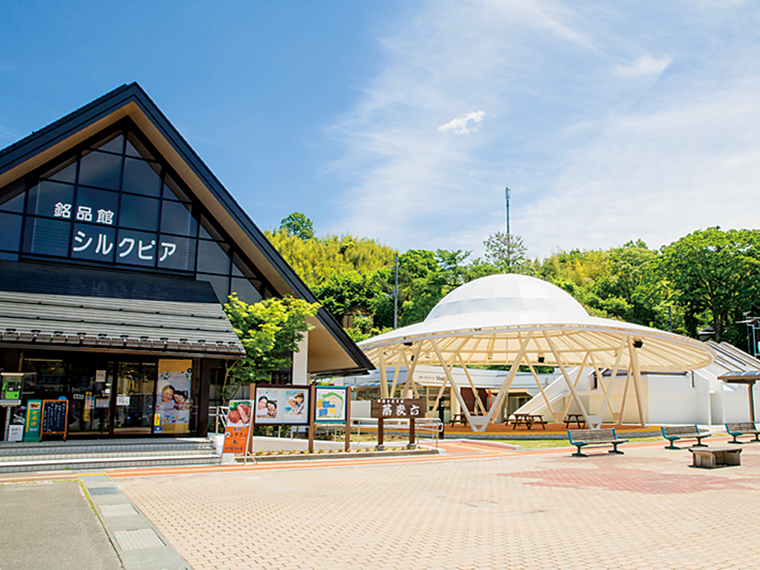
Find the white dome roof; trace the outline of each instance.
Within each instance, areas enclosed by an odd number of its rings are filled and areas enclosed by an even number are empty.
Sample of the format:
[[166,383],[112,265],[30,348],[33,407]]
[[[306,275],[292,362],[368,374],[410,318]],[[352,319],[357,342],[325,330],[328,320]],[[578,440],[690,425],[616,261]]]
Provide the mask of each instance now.
[[545,281],[528,276],[516,274],[499,274],[480,278],[463,285],[451,292],[436,305],[424,321],[429,322],[452,317],[487,315],[492,319],[497,315],[500,324],[541,323],[557,323],[585,321],[590,317],[583,307],[570,295],[558,287]]

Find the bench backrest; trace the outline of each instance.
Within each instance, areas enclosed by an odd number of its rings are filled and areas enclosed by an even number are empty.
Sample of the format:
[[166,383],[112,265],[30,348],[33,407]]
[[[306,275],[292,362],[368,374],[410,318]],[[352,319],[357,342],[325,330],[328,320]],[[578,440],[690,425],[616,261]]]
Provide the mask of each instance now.
[[726,423],[727,429],[733,432],[745,432],[749,431],[751,432],[756,430],[754,423],[750,422],[743,422],[739,423]]
[[604,429],[592,430],[588,429],[574,430],[569,430],[569,433],[573,441],[591,442],[617,440],[614,428],[610,428],[608,429]]
[[699,433],[696,425],[686,425],[684,426],[662,426],[663,433],[668,436],[674,436],[691,434],[695,434]]

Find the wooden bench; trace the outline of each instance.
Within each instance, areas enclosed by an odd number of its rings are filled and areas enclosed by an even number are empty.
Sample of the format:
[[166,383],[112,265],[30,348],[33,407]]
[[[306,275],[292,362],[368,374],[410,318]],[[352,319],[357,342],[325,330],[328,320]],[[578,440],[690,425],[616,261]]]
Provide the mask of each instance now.
[[585,426],[585,419],[583,414],[569,414],[564,418],[565,427],[568,428],[571,423],[575,423],[579,429]]
[[545,431],[546,422],[541,415],[531,414],[512,414],[511,417],[515,419],[511,420],[507,419],[507,423],[511,423],[513,426],[513,430],[516,429],[517,425],[524,425],[530,430],[533,424],[540,424]]
[[577,452],[571,455],[578,457],[588,457],[581,452],[582,447],[590,445],[614,445],[613,450],[609,450],[609,453],[618,454],[624,454],[617,449],[618,445],[627,442],[627,439],[622,440],[617,437],[614,427],[607,429],[602,429],[592,430],[588,429],[582,430],[568,430],[568,438],[571,444],[577,447]]
[[707,447],[707,444],[702,444],[701,440],[711,435],[709,433],[701,432],[698,429],[696,425],[686,425],[684,426],[661,426],[662,435],[669,441],[669,445],[664,448],[669,449],[682,449],[674,445],[675,442],[681,439],[696,439],[698,443],[691,447]]
[[737,465],[741,465],[740,456],[742,449],[734,448],[725,448],[719,449],[715,448],[709,449],[698,449],[690,448],[689,450],[692,454],[693,460],[692,467],[712,468],[724,466]]
[[751,422],[744,422],[740,423],[725,423],[727,433],[733,437],[733,441],[729,443],[740,444],[745,443],[738,440],[738,437],[746,435],[754,435],[755,439],[746,443],[757,442],[760,442],[760,430],[757,430],[756,425]]

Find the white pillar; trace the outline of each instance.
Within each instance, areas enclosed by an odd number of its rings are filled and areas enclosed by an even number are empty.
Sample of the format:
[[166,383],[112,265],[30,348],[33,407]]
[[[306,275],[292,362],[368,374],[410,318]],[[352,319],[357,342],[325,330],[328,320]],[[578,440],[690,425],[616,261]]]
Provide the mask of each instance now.
[[293,352],[292,359],[292,383],[298,385],[305,385],[309,384],[308,362],[308,332],[304,332],[302,340],[298,344],[299,352]]

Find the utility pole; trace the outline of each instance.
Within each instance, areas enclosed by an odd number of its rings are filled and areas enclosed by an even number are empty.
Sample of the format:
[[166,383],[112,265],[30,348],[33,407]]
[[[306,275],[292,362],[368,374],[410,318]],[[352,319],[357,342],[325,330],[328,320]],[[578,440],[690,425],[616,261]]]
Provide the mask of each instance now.
[[510,218],[509,213],[510,203],[511,191],[507,186],[505,189],[506,217],[506,234],[510,236]]
[[398,274],[398,253],[396,253],[394,257],[395,259],[395,276],[394,299],[394,330],[398,328]]

